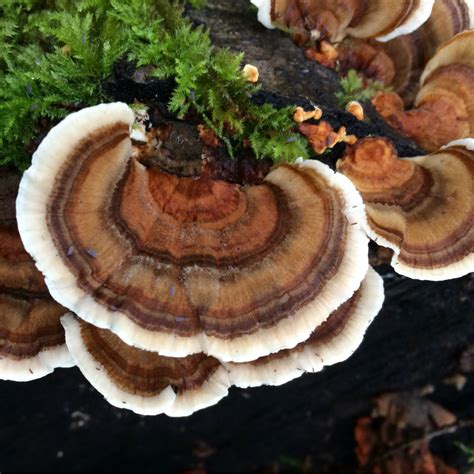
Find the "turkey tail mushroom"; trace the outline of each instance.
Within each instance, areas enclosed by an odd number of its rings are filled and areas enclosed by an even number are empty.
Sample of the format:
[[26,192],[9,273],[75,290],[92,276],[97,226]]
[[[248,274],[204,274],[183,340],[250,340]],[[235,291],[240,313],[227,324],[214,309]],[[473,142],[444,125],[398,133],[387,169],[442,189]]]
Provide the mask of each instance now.
[[112,331],[128,344],[172,357],[182,357],[201,352],[227,361],[244,362],[293,346],[308,338],[312,330],[355,292],[368,269],[368,241],[362,228],[365,217],[361,197],[348,179],[319,162],[309,160],[300,164],[278,166],[268,174],[261,185],[241,186],[203,176],[197,179],[178,177],[140,163],[132,153],[130,131],[134,119],[132,110],[125,104],[115,103],[87,108],[70,115],[49,132],[34,155],[32,165],[23,175],[17,202],[17,216],[23,241],[45,276],[49,290],[56,300],[92,324]]
[[[334,51],[329,58],[325,58],[324,52],[309,48],[306,52],[307,56],[329,67],[337,67],[339,72],[344,75],[351,69],[355,69],[365,78],[379,81],[399,95],[407,107],[412,105],[419,87],[419,80],[425,66],[435,53],[438,47],[447,42],[457,34],[474,26],[474,14],[471,0],[436,0],[428,20],[410,34],[403,35],[386,42],[374,40],[348,38],[332,47]],[[323,41],[318,48],[322,49]]]
[[408,111],[404,111],[404,105],[401,98],[395,93],[380,92],[371,100],[379,113],[395,129],[413,139],[422,147],[429,151],[434,151],[453,140],[469,137],[474,134],[474,30],[468,30],[458,34],[439,49],[435,55],[426,65],[420,81],[421,87],[417,95],[414,108]]
[[67,311],[50,297],[41,273],[36,269],[34,261],[24,249],[16,225],[14,214],[14,200],[17,184],[13,175],[5,171],[0,179],[0,379],[19,381],[28,381],[42,377],[50,373],[57,367],[69,367],[74,364],[65,345],[64,331],[59,320]]
[[459,277],[474,271],[474,139],[458,140],[429,155],[399,159],[392,144],[385,138],[368,138],[347,149],[344,157],[337,164],[337,169],[351,179],[363,197],[367,215],[367,233],[377,244],[394,249],[392,265],[396,272],[411,278],[426,280],[444,280]]
[[229,388],[233,385],[241,387],[259,386],[264,384],[279,385],[294,379],[306,372],[317,372],[327,366],[347,359],[361,343],[366,330],[381,308],[384,296],[382,279],[370,268],[360,287],[351,298],[330,315],[326,321],[316,327],[309,338],[292,349],[288,349],[245,363],[227,363],[201,353],[181,358],[166,357],[127,345],[109,330],[98,328],[70,314],[62,318],[68,347],[79,368],[92,385],[113,405],[131,410],[144,415],[166,414],[170,416],[185,416],[214,404],[227,395]]
[[415,30],[428,19],[435,0],[420,0],[415,2],[407,0],[379,0],[375,1],[355,0],[344,0],[336,2],[332,0],[251,0],[258,8],[258,20],[267,27],[278,27],[292,32],[298,42],[304,43],[312,39],[328,39],[333,42],[341,41],[344,37],[349,36],[356,38],[376,38],[381,41],[387,41],[397,36],[408,34]]

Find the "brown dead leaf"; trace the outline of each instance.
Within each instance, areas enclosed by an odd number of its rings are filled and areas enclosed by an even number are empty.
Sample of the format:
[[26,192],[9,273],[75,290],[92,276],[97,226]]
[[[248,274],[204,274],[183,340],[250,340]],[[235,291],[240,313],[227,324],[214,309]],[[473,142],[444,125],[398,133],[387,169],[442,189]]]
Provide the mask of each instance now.
[[429,448],[430,433],[452,425],[456,422],[456,416],[440,405],[426,398],[422,392],[412,392],[386,393],[379,396],[374,400],[374,410],[371,417],[363,417],[358,420],[355,427],[356,453],[359,465],[358,473],[387,474],[457,474],[456,470],[444,464],[442,460],[433,455]]
[[216,453],[217,449],[213,447],[206,442],[201,440],[200,440],[196,442],[194,447],[192,451],[194,456],[199,459],[205,459],[210,457]]

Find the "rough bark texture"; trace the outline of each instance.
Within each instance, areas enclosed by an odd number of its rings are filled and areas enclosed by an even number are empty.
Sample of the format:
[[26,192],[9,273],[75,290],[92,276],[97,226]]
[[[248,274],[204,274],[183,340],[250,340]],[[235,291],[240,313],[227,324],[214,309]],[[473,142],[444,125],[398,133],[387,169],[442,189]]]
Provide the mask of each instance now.
[[208,8],[190,13],[195,23],[209,26],[213,43],[218,46],[245,52],[245,61],[258,67],[260,75],[259,81],[263,92],[256,97],[257,101],[268,101],[281,106],[295,104],[311,109],[311,103],[320,106],[324,111],[323,119],[329,121],[336,130],[342,125],[346,126],[348,134],[354,134],[360,137],[370,135],[386,136],[394,141],[400,156],[414,156],[423,152],[415,143],[402,137],[388,126],[376,113],[370,103],[365,103],[366,115],[370,122],[360,122],[352,115],[340,109],[334,94],[341,90],[340,82],[337,74],[333,71],[307,59],[304,54],[304,50],[296,45],[286,36],[277,30],[268,30],[256,21],[256,12],[248,0],[211,0]]
[[[474,341],[473,307],[474,277],[470,276],[446,282],[419,282],[395,276],[388,267],[378,267],[385,279],[386,299],[383,309],[370,328],[362,345],[350,359],[318,374],[309,374],[280,387],[264,387],[248,390],[232,389],[230,395],[216,406],[184,419],[173,419],[162,416],[147,418],[111,407],[89,384],[76,369],[61,369],[44,379],[28,383],[0,382],[0,470],[34,471],[89,470],[133,471],[177,471],[200,466],[215,472],[252,470],[270,466],[277,462],[283,470],[298,470],[297,464],[310,455],[314,472],[354,472],[356,465],[353,431],[356,419],[371,412],[371,398],[384,392],[410,390],[430,384],[436,388],[431,397],[464,419],[474,416],[474,377],[468,375],[468,381],[462,392],[441,383],[445,377],[459,370],[459,358],[464,349]],[[210,0],[211,7],[193,15],[194,19],[209,26],[216,44],[247,52],[247,61],[259,66],[264,89],[279,95],[298,97],[331,107],[337,120],[343,123],[347,116],[336,109],[331,93],[339,87],[334,73],[306,60],[301,51],[279,32],[266,30],[257,23],[247,1]],[[467,429],[437,439],[433,447],[449,463],[458,467],[465,466],[464,457],[452,442],[457,439],[474,446],[474,431]],[[0,170],[0,206],[5,205],[4,196],[14,192],[17,179]],[[380,133],[394,137],[399,148],[416,152],[416,147],[394,135],[379,121]]]

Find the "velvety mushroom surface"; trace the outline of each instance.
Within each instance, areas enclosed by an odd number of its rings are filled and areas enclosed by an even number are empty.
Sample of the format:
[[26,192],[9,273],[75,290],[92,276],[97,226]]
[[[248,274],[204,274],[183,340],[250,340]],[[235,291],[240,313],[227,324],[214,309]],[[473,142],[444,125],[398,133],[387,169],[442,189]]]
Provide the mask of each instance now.
[[433,7],[434,0],[420,0],[416,1],[406,0],[344,0],[336,2],[332,0],[251,0],[258,8],[258,19],[268,28],[277,27],[288,29],[295,35],[297,40],[305,42],[311,38],[315,39],[326,38],[332,41],[339,41],[347,35],[357,38],[376,38],[381,41],[387,41],[398,36],[408,34],[416,29],[427,20]]
[[279,166],[268,174],[263,184],[243,187],[218,180],[179,178],[154,168],[147,168],[133,157],[129,135],[134,114],[124,103],[98,105],[70,115],[50,132],[35,153],[32,166],[23,176],[17,203],[19,227],[26,248],[34,257],[54,298],[92,324],[110,329],[129,344],[168,356],[179,357],[201,352],[229,361],[244,362],[293,346],[303,340],[358,288],[368,268],[367,241],[361,225],[365,217],[361,198],[348,179],[318,162]]
[[383,280],[370,268],[368,274],[355,294],[314,331],[309,339],[290,350],[284,350],[249,363],[223,363],[214,358],[200,353],[181,358],[166,357],[132,347],[126,344],[109,330],[100,329],[69,314],[62,319],[66,332],[67,344],[79,368],[96,389],[113,405],[143,414],[165,413],[171,416],[184,416],[216,403],[226,395],[231,384],[244,387],[266,384],[278,385],[298,377],[304,373],[320,371],[323,367],[346,359],[360,344],[367,327],[380,309],[383,301]]
[[368,233],[378,244],[394,249],[392,265],[398,273],[417,279],[440,280],[458,277],[474,271],[474,139],[460,140],[430,155],[399,159],[393,146],[388,140],[381,138],[369,138],[363,140],[347,151],[343,159],[337,163],[337,168],[352,180],[364,199],[368,220]]
[[59,319],[67,311],[50,297],[42,276],[36,268],[33,260],[24,249],[15,224],[4,224],[0,223],[0,379],[23,381],[33,380],[48,374],[58,367],[69,367],[74,364],[65,345],[64,332]]

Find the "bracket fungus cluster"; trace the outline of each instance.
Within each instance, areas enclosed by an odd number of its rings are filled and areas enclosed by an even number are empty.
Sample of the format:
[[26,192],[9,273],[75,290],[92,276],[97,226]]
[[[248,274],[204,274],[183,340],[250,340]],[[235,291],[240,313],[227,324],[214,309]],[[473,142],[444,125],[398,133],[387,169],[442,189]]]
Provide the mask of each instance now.
[[332,148],[339,143],[343,142],[344,143],[353,144],[357,141],[357,137],[354,135],[347,135],[345,126],[341,126],[336,133],[330,123],[322,119],[318,124],[306,123],[301,123],[298,127],[300,132],[307,137],[309,144],[316,154],[322,154],[328,149]]
[[429,155],[403,159],[398,158],[395,150],[389,141],[383,138],[366,138],[346,151],[345,157],[337,162],[337,169],[350,178],[364,199],[367,216],[367,233],[379,244],[393,249],[392,267],[399,273],[415,279],[442,280],[458,277],[474,271],[474,142],[473,138],[456,141]]
[[[396,8],[389,2],[327,2],[318,0],[310,2],[286,1],[255,2],[259,8],[259,19],[268,27],[279,27],[294,33],[295,40],[308,46],[306,56],[328,67],[337,69],[340,74],[344,75],[353,68],[366,80],[375,80],[394,91],[400,98],[397,102],[397,106],[400,110],[413,104],[419,85],[419,80],[425,66],[440,46],[448,42],[457,34],[474,27],[474,4],[472,0],[443,0],[411,2],[397,2]],[[391,24],[389,34],[378,38],[371,34],[360,34],[359,30],[366,31],[378,28],[390,21],[391,15],[397,16],[400,11],[396,9],[405,9],[401,20],[402,28],[395,23]],[[359,23],[362,18],[366,28],[361,29]],[[384,19],[380,20],[382,10]]]
[[382,306],[383,282],[368,265],[368,240],[364,230],[365,214],[362,199],[350,180],[319,162],[310,160],[275,167],[260,184],[242,186],[204,176],[196,178],[179,177],[143,164],[133,151],[130,133],[135,114],[123,103],[113,103],[87,108],[70,115],[50,131],[33,156],[32,165],[23,175],[16,204],[18,226],[25,249],[33,256],[52,297],[71,312],[61,319],[66,330],[66,343],[76,364],[99,391],[113,404],[147,414],[165,413],[179,417],[219,401],[232,385],[247,386],[279,384],[346,358],[359,346],[366,328]]
[[383,280],[370,268],[360,287],[352,297],[329,316],[326,321],[316,328],[308,339],[292,349],[288,349],[244,363],[226,362],[201,353],[179,358],[161,356],[154,352],[142,350],[126,344],[109,330],[101,329],[69,314],[63,318],[67,343],[72,355],[78,366],[91,383],[112,404],[118,407],[131,409],[140,414],[150,415],[165,413],[170,416],[187,416],[195,411],[214,404],[227,395],[230,386],[249,387],[264,385],[280,385],[300,376],[305,372],[318,372],[325,366],[345,360],[357,349],[368,326],[380,309],[383,301]]
[[318,51],[313,47],[307,50],[306,55],[331,68],[336,68],[344,76],[349,70],[354,69],[363,77],[370,80],[375,80],[387,87],[400,96],[405,106],[411,106],[415,99],[419,86],[419,80],[424,68],[440,46],[448,42],[457,34],[474,26],[474,5],[472,0],[436,0],[428,20],[411,33],[398,36],[387,42],[349,38],[333,46],[334,51],[330,54],[326,53],[328,46],[323,47],[322,41],[317,47]]
[[431,14],[427,21],[411,34],[400,36],[386,43],[379,43],[383,51],[391,60],[394,73],[391,81],[387,83],[403,100],[405,106],[413,105],[419,86],[419,80],[425,66],[434,55],[437,49],[462,31],[471,29],[474,25],[474,4],[472,0],[435,0]]
[[[473,176],[474,104],[474,29],[474,3],[470,0],[444,0],[409,2],[344,1],[340,2],[274,0],[254,2],[259,8],[259,20],[268,27],[278,27],[290,32],[298,43],[309,45],[305,56],[344,74],[354,69],[368,80],[375,80],[393,88],[394,92],[378,92],[371,101],[379,113],[396,131],[412,139],[431,154],[410,159],[399,159],[391,143],[385,138],[365,138],[347,149],[344,158],[338,161],[337,169],[351,179],[361,194],[366,206],[368,235],[378,243],[395,251],[391,264],[398,273],[417,279],[442,280],[461,276],[474,270],[474,239],[472,223],[474,218]],[[318,154],[325,150],[327,133],[322,133],[322,125],[301,124],[300,129]]]
[[[9,212],[10,205],[1,205],[0,210],[0,379],[20,381],[29,381],[46,375],[58,367],[71,367],[73,362],[65,344],[64,332],[59,319],[67,311],[52,299],[49,294],[41,274],[36,268],[33,260],[23,247],[16,225],[13,213]],[[0,181],[2,187],[8,187],[8,183]]]
[[379,113],[393,127],[416,141],[421,146],[429,151],[434,151],[451,141],[473,136],[474,132],[474,30],[466,30],[458,34],[440,48],[425,67],[420,80],[420,89],[416,97],[414,109],[405,112],[403,102],[396,93],[379,93],[373,98],[373,103]]
[[291,31],[300,41],[305,42],[311,39],[328,39],[334,42],[340,41],[347,36],[358,38],[376,38],[380,41],[387,41],[395,37],[411,33],[427,20],[433,7],[434,0],[420,0],[415,2],[406,0],[388,0],[368,2],[364,0],[342,0],[336,2],[332,0],[250,0],[258,9],[258,20],[268,28],[279,27]]

